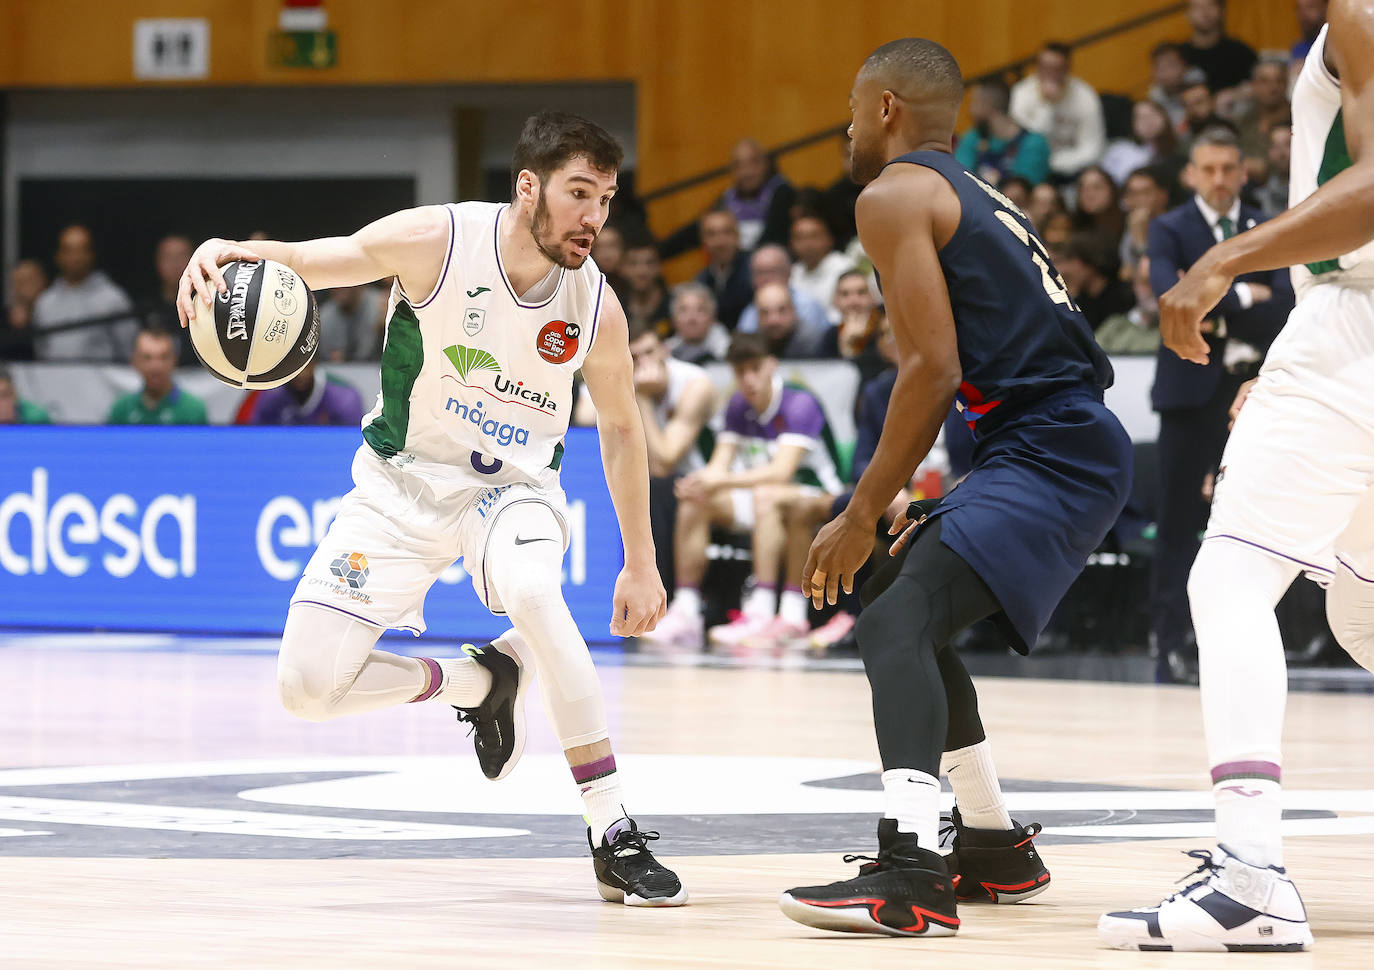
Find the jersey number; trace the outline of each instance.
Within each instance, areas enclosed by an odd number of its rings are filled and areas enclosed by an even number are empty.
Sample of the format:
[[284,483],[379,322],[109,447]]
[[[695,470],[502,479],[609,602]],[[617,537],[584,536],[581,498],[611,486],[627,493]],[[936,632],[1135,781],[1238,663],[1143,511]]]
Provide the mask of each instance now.
[[497,473],[503,466],[503,462],[500,459],[490,458],[477,451],[473,451],[470,458],[470,462],[474,470],[482,474],[488,475]]
[[1078,309],[1072,300],[1062,276],[1050,266],[1048,254],[1038,237],[1026,230],[1009,212],[997,211],[995,215],[1020,241],[1030,249],[1031,258],[1040,271],[1044,288],[1053,303],[1061,304],[1075,311]]

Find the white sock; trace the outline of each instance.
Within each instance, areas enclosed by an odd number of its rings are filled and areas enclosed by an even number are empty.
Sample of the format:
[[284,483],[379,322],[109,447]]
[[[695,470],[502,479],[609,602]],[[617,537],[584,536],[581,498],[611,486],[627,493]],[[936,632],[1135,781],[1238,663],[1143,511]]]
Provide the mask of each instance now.
[[961,818],[965,825],[973,828],[1004,831],[1012,829],[1013,824],[1005,806],[988,740],[984,740],[975,744],[942,754],[940,772],[949,777]]
[[1224,778],[1213,784],[1216,812],[1218,841],[1240,859],[1254,866],[1283,866],[1283,857],[1280,830],[1281,811],[1280,784],[1275,779],[1247,777],[1243,778]]
[[906,768],[884,770],[881,776],[884,789],[885,817],[895,819],[899,832],[916,833],[919,847],[938,852],[939,805],[940,791],[939,780],[927,773]]
[[672,610],[685,615],[690,618],[695,618],[701,616],[702,603],[700,591],[697,587],[678,587],[675,591],[671,605]]
[[1215,802],[1219,841],[1250,865],[1282,865],[1279,800],[1282,726],[1287,692],[1286,665],[1274,608],[1300,568],[1250,546],[1227,539],[1215,538],[1204,541],[1190,573],[1188,592],[1199,653],[1200,693]]
[[492,680],[490,672],[469,656],[440,659],[436,661],[443,673],[443,683],[436,696],[444,702],[457,707],[470,708],[480,705],[490,691]]
[[613,824],[625,817],[623,794],[613,756],[609,755],[590,764],[574,766],[572,772],[584,802],[587,819],[594,843],[599,844],[601,838]]
[[759,583],[751,591],[742,604],[742,611],[745,616],[752,618],[768,618],[774,616],[776,611],[777,592],[775,587]]
[[804,627],[809,627],[808,614],[808,601],[800,589],[786,588],[781,595],[779,610],[779,615],[785,620],[795,626]]

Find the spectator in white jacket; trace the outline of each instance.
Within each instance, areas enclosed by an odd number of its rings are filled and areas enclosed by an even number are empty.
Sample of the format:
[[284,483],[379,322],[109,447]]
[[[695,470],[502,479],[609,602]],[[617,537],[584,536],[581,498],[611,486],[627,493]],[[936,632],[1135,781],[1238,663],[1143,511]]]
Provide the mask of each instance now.
[[1050,41],[1038,53],[1034,71],[1012,87],[1010,110],[1011,117],[1024,128],[1043,134],[1050,143],[1050,168],[1056,182],[1071,181],[1082,170],[1100,159],[1106,144],[1103,111],[1098,93],[1085,81],[1070,75],[1070,50],[1066,44]]

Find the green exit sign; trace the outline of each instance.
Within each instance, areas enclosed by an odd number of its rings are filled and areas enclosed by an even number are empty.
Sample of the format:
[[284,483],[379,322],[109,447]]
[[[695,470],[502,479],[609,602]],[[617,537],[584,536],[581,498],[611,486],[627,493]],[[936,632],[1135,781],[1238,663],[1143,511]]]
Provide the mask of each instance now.
[[334,30],[321,31],[276,31],[271,35],[269,61],[276,66],[290,68],[325,69],[337,66],[337,39]]

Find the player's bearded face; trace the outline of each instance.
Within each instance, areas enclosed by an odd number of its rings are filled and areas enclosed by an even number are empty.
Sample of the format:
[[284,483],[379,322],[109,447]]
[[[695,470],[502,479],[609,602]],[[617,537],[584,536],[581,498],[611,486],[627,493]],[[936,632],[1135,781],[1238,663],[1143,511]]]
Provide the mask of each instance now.
[[888,160],[884,155],[880,117],[881,103],[875,99],[872,82],[857,82],[852,100],[852,118],[849,130],[850,141],[850,178],[859,185],[866,185],[877,177]]
[[[541,184],[538,188],[534,213],[532,218],[531,231],[536,246],[544,256],[557,265],[569,269],[579,269],[586,260],[598,229],[582,225],[556,227],[546,199],[545,187]],[[574,240],[584,243],[588,251],[582,251],[574,244]]]

